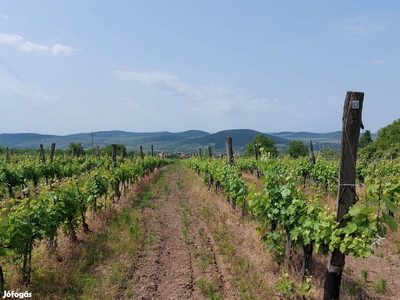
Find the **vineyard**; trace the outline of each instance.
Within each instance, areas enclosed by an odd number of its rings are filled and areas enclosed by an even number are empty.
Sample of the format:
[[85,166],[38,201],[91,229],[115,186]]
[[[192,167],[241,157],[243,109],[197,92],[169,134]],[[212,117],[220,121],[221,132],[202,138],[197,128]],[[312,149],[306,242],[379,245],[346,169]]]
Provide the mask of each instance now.
[[[288,155],[280,155],[270,140],[266,140],[266,149],[255,143],[248,145],[247,155],[233,156],[231,136],[226,138],[227,156],[213,157],[210,146],[207,154],[199,153],[183,159],[172,160],[153,156],[153,147],[147,156],[140,146],[140,155],[128,157],[123,145],[118,145],[121,156],[117,158],[117,144],[109,147],[111,155],[93,151],[84,155],[81,145],[71,143],[72,155],[54,155],[54,143],[47,161],[41,144],[39,158],[31,153],[6,155],[0,161],[0,196],[2,200],[0,215],[0,289],[6,298],[30,295],[35,299],[390,299],[399,296],[400,264],[398,236],[399,176],[400,160],[392,155],[390,159],[382,156],[371,159],[371,150],[379,154],[378,148],[371,148],[357,159],[362,102],[351,97],[363,97],[362,93],[349,92],[346,98],[340,159],[314,153],[310,141],[309,158],[304,153],[295,158],[289,144]],[[304,149],[302,142],[291,144]],[[259,140],[262,144],[266,136],[260,136]]]
[[[224,274],[228,278],[233,278],[233,290],[240,290],[235,294],[228,291],[227,283],[203,276],[189,285],[192,292],[182,292],[181,297],[202,299],[216,297],[231,299],[293,298],[297,296],[312,300],[320,297],[323,272],[322,264],[326,264],[326,254],[337,247],[347,256],[364,259],[384,253],[392,260],[394,254],[398,258],[398,244],[389,238],[397,228],[397,211],[400,186],[398,177],[399,161],[384,160],[372,162],[360,161],[357,166],[357,204],[352,206],[345,218],[349,220],[341,227],[335,219],[335,197],[338,191],[338,161],[317,157],[315,164],[305,157],[294,159],[286,157],[274,158],[267,154],[258,159],[252,158],[236,158],[231,165],[224,159],[197,156],[175,163],[167,168],[167,176],[174,176],[177,187],[172,187],[168,181],[159,186],[157,192],[147,191],[148,198],[160,198],[156,194],[169,195],[171,189],[176,189],[175,198],[179,198],[178,215],[168,221],[178,220],[183,229],[178,231],[179,239],[173,245],[183,241],[184,252],[193,251],[184,248],[202,244],[201,239],[192,227],[195,209],[199,210],[199,215],[209,219],[206,226],[210,226],[210,206],[196,196],[189,210],[189,195],[183,195],[181,190],[192,187],[197,176],[204,184],[203,191],[212,202],[218,201],[239,224],[258,229],[256,240],[261,250],[265,246],[271,259],[272,268],[280,279],[272,287],[266,283],[267,290],[259,290],[240,281],[230,274]],[[168,160],[149,156],[134,159],[103,157],[55,157],[46,162],[30,156],[14,156],[0,162],[2,208],[0,229],[1,279],[1,290],[18,289],[32,289],[41,295],[37,299],[49,297],[35,289],[37,282],[35,267],[39,268],[35,251],[45,251],[39,255],[53,256],[61,251],[58,244],[79,245],[86,235],[92,235],[94,230],[90,224],[97,217],[103,218],[127,200],[131,208],[144,195],[126,196],[155,170],[173,162]],[[393,284],[397,274],[393,267],[389,274],[383,274],[375,283],[368,283],[368,269],[366,265],[352,280],[342,292],[347,297],[369,297],[373,299],[381,299],[398,294]],[[226,250],[227,245],[209,228],[209,235],[216,239],[211,244],[203,246],[212,249],[210,265],[218,265],[217,256],[223,256],[219,266],[236,264],[224,257],[225,251],[240,252],[238,248]],[[124,213],[131,236],[136,236],[137,242],[144,242],[139,236],[152,238],[143,222],[155,222],[145,217],[144,207],[139,206],[143,213],[134,221]],[[121,293],[129,287],[120,287],[109,298],[135,298],[135,292]],[[389,242],[393,250],[382,252]],[[183,177],[192,178],[192,182],[184,181]],[[200,254],[194,254],[187,260],[192,260]],[[191,176],[188,172],[186,167],[194,171]],[[173,236],[170,232],[163,240]],[[299,275],[293,276],[294,269]],[[141,269],[136,264],[134,269]]]
[[[62,231],[72,243],[77,243],[76,229],[81,225],[84,232],[89,232],[90,228],[86,222],[86,214],[90,211],[97,214],[99,210],[107,210],[120,199],[122,190],[130,187],[142,177],[171,162],[160,158],[147,157],[134,162],[128,160],[105,157],[96,158],[88,157],[53,158],[47,162],[30,157],[14,156],[9,159],[0,162],[0,194],[2,199],[0,231],[0,254],[2,264],[18,266],[21,285],[28,286],[31,280],[32,253],[35,246],[43,241],[47,242],[47,247],[52,251],[57,248],[57,237]],[[0,289],[4,290],[7,279],[3,274],[8,272],[0,265]]]

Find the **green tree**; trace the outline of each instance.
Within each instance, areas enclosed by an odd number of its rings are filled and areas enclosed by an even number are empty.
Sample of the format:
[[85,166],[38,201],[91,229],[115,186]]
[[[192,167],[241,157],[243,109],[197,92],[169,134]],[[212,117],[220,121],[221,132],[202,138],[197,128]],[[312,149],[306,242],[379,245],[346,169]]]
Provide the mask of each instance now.
[[301,141],[297,140],[293,140],[289,142],[287,146],[287,151],[290,156],[294,158],[302,157],[307,155],[308,151],[308,147]]
[[326,160],[339,160],[340,158],[340,153],[333,150],[329,148],[325,148],[323,149],[322,149],[318,152],[320,156],[324,158]]
[[359,155],[364,158],[367,159],[371,159],[374,155],[376,153],[377,147],[376,149],[376,144],[373,140],[371,136],[371,132],[367,129],[362,135],[359,140],[358,146],[359,150]]
[[376,151],[375,154],[376,157],[395,158],[399,156],[400,150],[399,142],[400,140],[400,118],[392,123],[382,128],[378,131],[378,135],[375,144]]
[[274,157],[278,156],[279,152],[275,145],[275,141],[271,138],[269,138],[263,134],[259,134],[254,137],[250,143],[245,146],[245,150],[246,154],[250,156],[254,155],[253,145],[256,144],[257,146],[258,155],[261,155],[261,153],[270,153],[270,155]]
[[68,152],[72,154],[72,155],[77,157],[81,155],[83,155],[83,147],[81,142],[76,143],[74,142],[70,142],[68,149]]
[[366,130],[362,135],[359,140],[358,147],[359,149],[364,148],[366,147],[373,142],[373,140],[371,136],[371,132],[368,130]]
[[[120,156],[122,152],[123,157],[126,157],[127,153],[127,152],[126,148],[124,144],[116,144],[116,155],[119,156]],[[112,145],[109,145],[102,149],[102,152],[108,154],[110,157],[112,154]]]

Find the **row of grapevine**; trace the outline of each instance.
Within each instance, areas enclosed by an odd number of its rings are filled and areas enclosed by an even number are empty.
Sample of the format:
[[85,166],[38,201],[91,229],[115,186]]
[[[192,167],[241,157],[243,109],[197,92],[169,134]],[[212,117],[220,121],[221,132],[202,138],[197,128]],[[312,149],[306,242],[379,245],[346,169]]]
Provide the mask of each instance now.
[[[373,245],[385,235],[387,226],[394,231],[398,228],[393,215],[397,209],[397,200],[400,194],[400,188],[397,164],[389,165],[385,162],[365,167],[362,172],[364,181],[368,186],[368,198],[353,206],[345,217],[347,221],[345,226],[339,228],[339,223],[335,221],[335,214],[326,203],[322,202],[322,193],[309,192],[305,194],[303,187],[307,178],[312,178],[314,182],[322,183],[324,188],[333,191],[337,190],[338,162],[326,161],[319,158],[314,166],[305,158],[296,159],[263,157],[259,162],[252,159],[235,159],[235,166],[228,166],[225,162],[195,158],[189,159],[185,164],[200,174],[208,185],[211,173],[213,178],[219,173],[212,170],[228,168],[237,173],[236,177],[231,175],[224,184],[224,190],[230,191],[230,186],[240,186],[239,191],[247,191],[239,196],[240,201],[246,200],[248,211],[259,220],[266,232],[264,236],[268,248],[276,254],[278,259],[288,258],[292,247],[304,250],[303,272],[311,274],[311,260],[313,251],[325,254],[337,248],[346,255],[351,255],[355,257],[368,257],[373,251]],[[264,188],[261,192],[254,187],[247,187],[241,178],[241,171],[251,171],[256,168],[261,171]],[[314,187],[314,191],[319,190]]]
[[[50,246],[54,247],[57,235],[61,229],[69,236],[72,241],[76,241],[76,227],[82,225],[85,232],[90,231],[85,219],[85,214],[90,209],[94,211],[105,208],[114,202],[114,196],[119,197],[120,184],[135,183],[139,178],[172,161],[154,157],[145,157],[134,162],[121,159],[115,166],[112,160],[106,157],[101,159],[87,158],[74,158],[66,160],[54,160],[50,163],[38,163],[30,159],[18,159],[14,161],[0,164],[0,186],[3,191],[0,212],[0,260],[20,265],[23,282],[27,285],[30,280],[32,251],[36,242],[47,239]],[[33,193],[26,192],[24,197],[13,198],[14,192],[19,186],[25,190],[34,189]],[[4,190],[8,190],[8,197],[4,197]]]

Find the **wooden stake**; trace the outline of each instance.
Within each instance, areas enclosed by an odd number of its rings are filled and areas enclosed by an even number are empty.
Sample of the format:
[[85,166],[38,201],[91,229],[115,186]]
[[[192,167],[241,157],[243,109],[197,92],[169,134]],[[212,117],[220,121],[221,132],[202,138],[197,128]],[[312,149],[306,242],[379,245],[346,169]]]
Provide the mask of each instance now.
[[227,155],[227,161],[229,165],[233,165],[233,152],[232,143],[232,139],[231,137],[227,137],[226,139]]
[[310,139],[309,146],[309,154],[310,160],[313,165],[315,165],[316,161],[313,149],[313,145],[311,140]]
[[[361,124],[362,110],[363,105],[364,93],[348,91],[346,97],[344,107],[341,144],[341,155],[339,173],[339,184],[337,202],[337,210],[336,219],[340,224],[340,226],[344,226],[347,221],[342,218],[348,211],[351,206],[357,202],[355,181],[356,179],[356,164],[358,143]],[[345,256],[339,249],[335,249],[330,254],[328,264],[324,289],[324,300],[328,300],[339,299],[340,295],[340,286],[342,274],[345,263]]]
[[52,143],[51,145],[50,156],[50,162],[52,163],[53,161],[55,150],[56,143]]
[[45,158],[44,149],[42,144],[40,144],[40,151],[39,158],[42,163],[45,163]]
[[142,159],[144,159],[143,148],[144,147],[140,146],[140,155]]
[[112,144],[112,159],[114,167],[116,167],[116,144]]

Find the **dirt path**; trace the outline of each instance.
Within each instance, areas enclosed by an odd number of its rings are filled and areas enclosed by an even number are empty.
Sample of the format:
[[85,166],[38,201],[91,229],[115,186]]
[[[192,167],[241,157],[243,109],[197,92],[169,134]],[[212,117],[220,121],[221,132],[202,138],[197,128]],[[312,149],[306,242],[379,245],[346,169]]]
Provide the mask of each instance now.
[[[122,282],[116,298],[121,299],[240,299],[244,296],[248,299],[265,299],[262,294],[268,284],[254,275],[259,267],[260,261],[251,262],[252,257],[264,257],[252,254],[259,254],[251,252],[258,242],[255,233],[245,233],[250,229],[243,225],[235,214],[229,211],[228,205],[224,202],[222,197],[208,191],[199,178],[189,170],[178,164],[178,166],[171,166],[161,175],[161,179],[150,188],[154,194],[150,207],[143,209],[142,224],[145,236],[143,248]],[[234,225],[236,229],[229,233],[229,224]],[[246,278],[248,272],[254,274],[250,278]],[[248,271],[251,267],[252,273]]]

